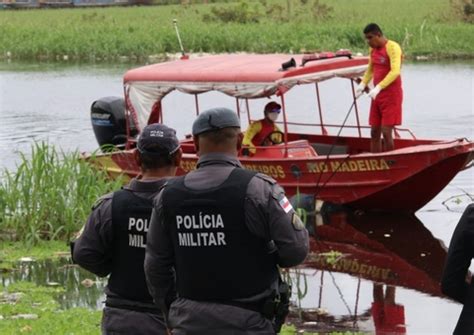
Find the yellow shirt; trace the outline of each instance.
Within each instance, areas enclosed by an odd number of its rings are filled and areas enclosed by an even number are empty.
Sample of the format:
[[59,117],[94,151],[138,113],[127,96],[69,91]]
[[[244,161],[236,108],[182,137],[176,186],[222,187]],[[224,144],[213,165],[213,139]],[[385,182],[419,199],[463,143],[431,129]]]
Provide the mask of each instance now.
[[[402,50],[399,44],[391,40],[388,40],[385,46],[386,52],[390,60],[390,70],[384,78],[383,80],[378,83],[383,90],[392,83],[400,75],[401,71]],[[372,57],[370,57],[368,67],[366,71],[362,80],[362,81],[366,86],[373,76],[373,70]],[[372,48],[369,48],[369,55],[372,54]]]
[[[262,120],[261,120],[251,123],[245,133],[242,143],[244,146],[248,146],[250,148],[250,152],[255,153],[255,146],[253,142],[252,141],[257,134],[262,130]],[[280,131],[280,130],[276,124],[274,124],[273,127],[273,131]]]

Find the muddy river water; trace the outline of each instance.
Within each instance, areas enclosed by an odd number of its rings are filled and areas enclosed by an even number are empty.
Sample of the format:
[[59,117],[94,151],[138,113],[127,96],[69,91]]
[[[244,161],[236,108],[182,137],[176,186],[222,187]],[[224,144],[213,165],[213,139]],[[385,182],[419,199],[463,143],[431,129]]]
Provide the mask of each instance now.
[[[293,275],[295,291],[299,286],[300,298],[297,303],[304,308],[318,308],[325,320],[336,323],[342,320],[354,324],[362,331],[373,331],[377,323],[370,311],[373,304],[377,305],[381,290],[391,294],[400,308],[385,311],[404,321],[407,334],[450,334],[462,307],[441,296],[437,286],[451,236],[463,210],[474,198],[474,168],[458,174],[442,192],[414,215],[385,214],[381,215],[345,215],[331,210],[323,217],[312,218],[318,239],[313,247],[314,255],[306,268]],[[28,152],[33,141],[44,140],[65,150],[91,151],[97,148],[89,117],[91,103],[99,97],[122,94],[122,75],[130,65],[61,65],[0,63],[0,168],[14,169],[20,152]],[[403,70],[404,100],[403,126],[409,128],[420,138],[474,138],[474,64],[470,63],[405,64]],[[65,308],[76,305],[101,308],[103,282],[98,281],[88,289],[79,283],[86,278],[96,278],[69,265],[68,259],[57,263],[21,264],[21,272],[2,274],[2,285],[18,280],[31,280],[43,285],[56,281],[67,288],[67,293],[59,298]],[[178,130],[179,136],[190,132],[193,100],[172,95],[165,105],[165,121]],[[321,87],[327,122],[340,122],[345,116],[348,106],[338,98],[338,88],[329,84]],[[310,104],[313,97],[303,93],[288,100],[288,107],[297,117],[308,111],[305,106]],[[202,97],[202,109],[217,105],[235,108],[235,101],[219,95],[207,94]],[[357,259],[345,257],[336,268],[329,268],[326,258],[316,255],[327,250],[339,250],[343,256],[352,253]],[[368,99],[361,99],[360,114],[363,121],[367,119]]]

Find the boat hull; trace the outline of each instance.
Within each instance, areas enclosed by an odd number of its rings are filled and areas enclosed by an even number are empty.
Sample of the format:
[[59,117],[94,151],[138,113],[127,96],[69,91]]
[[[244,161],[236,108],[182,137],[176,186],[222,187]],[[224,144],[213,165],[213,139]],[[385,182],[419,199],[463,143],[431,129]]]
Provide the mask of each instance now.
[[[289,197],[298,193],[311,194],[316,198],[334,203],[350,205],[355,208],[367,210],[389,210],[416,211],[438,194],[474,157],[474,143],[463,139],[459,140],[407,147],[384,153],[374,154],[370,153],[330,155],[332,156],[270,158],[240,157],[242,163],[245,168],[266,174],[274,178],[282,185]],[[110,176],[114,178],[120,175],[132,177],[138,174],[138,169],[129,150],[108,154],[103,154],[88,159],[94,164],[107,170]],[[197,158],[196,154],[184,154],[178,175],[184,174],[196,168]]]

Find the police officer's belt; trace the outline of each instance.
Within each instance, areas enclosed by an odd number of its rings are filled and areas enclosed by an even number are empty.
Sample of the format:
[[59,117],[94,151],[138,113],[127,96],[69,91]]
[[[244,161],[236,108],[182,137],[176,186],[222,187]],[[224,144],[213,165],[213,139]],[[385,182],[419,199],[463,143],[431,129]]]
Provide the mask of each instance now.
[[263,312],[263,305],[264,301],[249,302],[231,301],[210,301],[211,303],[215,303],[220,304],[233,306],[261,313]]
[[107,296],[105,303],[106,308],[107,307],[123,309],[139,312],[146,313],[161,315],[162,313],[160,309],[152,304],[141,303],[137,302],[136,304],[132,302],[119,299],[112,298]]

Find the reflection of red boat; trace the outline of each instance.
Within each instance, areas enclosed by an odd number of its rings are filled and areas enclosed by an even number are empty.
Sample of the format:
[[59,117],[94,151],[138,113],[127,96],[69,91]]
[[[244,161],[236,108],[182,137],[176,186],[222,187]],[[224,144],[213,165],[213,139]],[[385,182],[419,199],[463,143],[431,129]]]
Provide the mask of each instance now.
[[[151,122],[165,122],[169,118],[180,118],[164,108],[161,101],[173,90],[190,95],[195,101],[196,113],[199,113],[199,95],[211,91],[221,92],[231,97],[227,106],[236,107],[240,116],[246,113],[250,123],[250,104],[256,99],[277,96],[283,107],[283,117],[284,143],[268,147],[258,147],[254,157],[240,157],[245,167],[268,174],[278,180],[290,196],[298,191],[315,195],[319,198],[336,203],[348,204],[364,209],[402,210],[415,211],[424,205],[445,187],[455,175],[473,159],[474,144],[466,139],[448,141],[426,140],[416,139],[408,130],[398,129],[394,151],[376,154],[369,153],[370,139],[362,135],[368,128],[360,125],[356,106],[354,102],[357,124],[346,128],[355,132],[350,136],[329,135],[326,128],[333,127],[337,130],[340,126],[324,124],[321,109],[319,88],[322,82],[335,77],[344,78],[348,82],[346,97],[349,105],[353,100],[353,80],[361,75],[365,69],[368,61],[366,57],[352,57],[348,52],[326,53],[310,57],[302,55],[223,55],[180,60],[147,66],[128,71],[124,78],[125,102],[127,117],[122,119],[127,126],[123,134],[125,149],[134,148],[136,132]],[[288,121],[291,114],[285,110],[285,100],[292,101],[287,93],[303,85],[314,85],[314,90],[318,123],[306,122],[310,117],[294,122]],[[123,173],[131,177],[138,172],[128,149],[97,156],[94,163],[107,169],[111,177]],[[114,119],[113,111],[96,106],[92,113],[92,119],[96,135],[103,131],[110,131],[111,124],[106,122]],[[197,158],[192,141],[189,137],[182,141],[184,159],[179,174],[195,168]],[[397,135],[401,130],[410,133],[410,138],[401,138]],[[295,60],[294,66],[282,71],[282,64],[291,65],[290,58]],[[117,143],[111,138],[100,143]],[[340,92],[340,100],[345,96]]]
[[[346,273],[358,277],[392,286],[399,286],[409,288],[435,296],[443,296],[440,290],[440,282],[447,251],[443,243],[432,235],[414,215],[376,214],[358,216],[339,213],[330,216],[324,223],[320,222],[309,228],[316,236],[311,242],[311,252],[304,266],[330,271]],[[328,254],[339,255],[333,263]],[[314,221],[309,219],[310,226]]]

